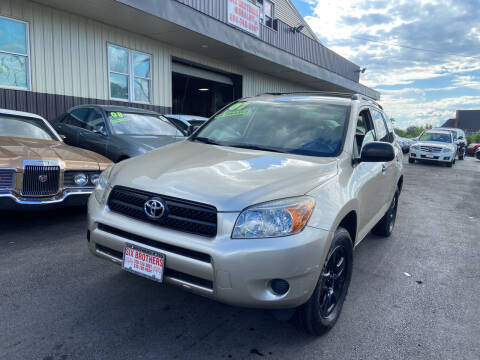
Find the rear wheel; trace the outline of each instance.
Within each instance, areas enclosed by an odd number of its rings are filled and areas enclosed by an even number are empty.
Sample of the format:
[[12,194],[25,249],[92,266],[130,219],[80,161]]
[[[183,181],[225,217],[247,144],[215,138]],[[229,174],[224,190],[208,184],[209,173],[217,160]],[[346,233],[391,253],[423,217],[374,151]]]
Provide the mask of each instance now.
[[295,320],[302,329],[313,335],[319,336],[329,331],[335,324],[339,317],[348,289],[351,278],[353,261],[353,250],[352,241],[349,232],[343,228],[338,228],[335,233],[333,240],[314,291],[310,299],[303,305],[297,309]]
[[399,190],[397,189],[394,195],[393,199],[389,208],[385,215],[382,218],[375,226],[371,231],[376,235],[385,237],[389,237],[393,232],[396,219],[397,210],[398,206]]

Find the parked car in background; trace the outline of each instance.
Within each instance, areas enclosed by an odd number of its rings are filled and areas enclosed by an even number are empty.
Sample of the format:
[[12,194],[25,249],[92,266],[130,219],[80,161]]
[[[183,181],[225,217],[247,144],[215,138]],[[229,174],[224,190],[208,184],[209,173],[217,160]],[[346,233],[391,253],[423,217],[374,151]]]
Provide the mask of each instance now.
[[409,163],[415,163],[415,161],[435,161],[441,163],[446,163],[450,168],[455,162],[457,150],[457,145],[454,141],[452,133],[447,130],[425,130],[420,136],[418,141],[410,147]]
[[395,139],[402,149],[402,151],[404,154],[409,152],[410,147],[415,141],[411,139],[399,136],[395,133]]
[[480,147],[476,149],[475,153],[475,157],[480,160]]
[[467,146],[467,154],[471,156],[475,156],[475,153],[478,148],[480,148],[480,143],[472,143]]
[[129,107],[101,105],[81,105],[70,109],[58,119],[54,126],[58,132],[65,136],[65,142],[71,145],[91,150],[103,155],[116,162],[142,154],[159,147],[184,139],[184,134],[167,119],[156,112]]
[[98,182],[101,171],[111,165],[111,161],[100,155],[90,151],[66,145],[61,138],[48,122],[38,115],[24,112],[0,109],[0,210],[31,207],[42,208],[52,205],[85,205],[89,196]]
[[176,126],[180,129],[185,136],[188,136],[207,121],[208,121],[208,118],[198,116],[190,115],[168,114],[163,115],[172,122]]
[[431,130],[446,130],[451,132],[453,136],[454,141],[457,145],[457,152],[458,158],[459,160],[463,160],[466,154],[467,145],[467,141],[465,133],[462,129],[454,128],[441,127],[439,128],[435,128]]
[[99,185],[89,202],[88,224],[89,248],[93,254],[120,265],[123,269],[159,282],[164,281],[232,305],[282,310],[287,309],[284,315],[296,313],[297,321],[308,332],[319,335],[331,329],[339,317],[352,275],[353,248],[372,230],[379,236],[389,236],[393,232],[403,180],[403,157],[384,112],[376,103],[360,95],[334,96],[298,93],[257,96],[238,101],[219,112],[186,141],[169,145],[115,165],[104,172]]

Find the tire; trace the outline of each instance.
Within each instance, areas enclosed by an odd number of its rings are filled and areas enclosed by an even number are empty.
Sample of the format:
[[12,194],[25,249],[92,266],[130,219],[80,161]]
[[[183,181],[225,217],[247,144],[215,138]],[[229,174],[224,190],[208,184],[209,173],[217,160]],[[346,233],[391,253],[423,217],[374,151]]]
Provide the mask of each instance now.
[[353,265],[353,249],[351,237],[348,231],[340,227],[336,231],[320,275],[311,298],[303,305],[297,308],[294,320],[301,329],[313,335],[318,336],[322,335],[331,330],[339,318],[348,290],[351,278]]
[[450,168],[452,168],[454,162],[453,161],[448,163],[445,165]]
[[389,237],[393,233],[394,227],[396,221],[396,217],[398,205],[399,192],[398,188],[397,188],[389,208],[386,213],[381,219],[374,227],[372,231],[375,235],[385,237]]
[[409,156],[408,162],[411,164],[415,163],[415,159],[414,159],[410,157]]

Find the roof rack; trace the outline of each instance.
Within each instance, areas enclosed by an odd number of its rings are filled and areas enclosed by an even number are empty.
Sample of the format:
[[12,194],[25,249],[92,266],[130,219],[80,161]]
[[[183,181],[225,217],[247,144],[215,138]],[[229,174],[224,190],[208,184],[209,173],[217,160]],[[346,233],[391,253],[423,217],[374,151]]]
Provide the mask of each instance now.
[[341,97],[345,98],[349,98],[353,100],[363,100],[368,101],[373,103],[381,109],[383,110],[383,108],[375,99],[371,98],[366,95],[355,93],[340,92],[322,91],[294,91],[290,92],[267,92],[258,94],[255,96],[270,95],[276,96],[278,95],[301,94],[316,94],[324,96]]

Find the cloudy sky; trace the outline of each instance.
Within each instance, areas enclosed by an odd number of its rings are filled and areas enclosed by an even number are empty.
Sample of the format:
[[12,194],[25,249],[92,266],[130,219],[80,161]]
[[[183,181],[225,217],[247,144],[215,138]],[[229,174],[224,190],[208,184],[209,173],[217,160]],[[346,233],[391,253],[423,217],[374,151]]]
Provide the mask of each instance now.
[[346,58],[367,69],[361,76],[361,82],[380,91],[382,95],[381,102],[389,114],[397,120],[396,126],[403,128],[413,125],[433,124],[439,125],[449,118],[455,117],[455,109],[480,109],[480,0],[292,0],[324,44]]

